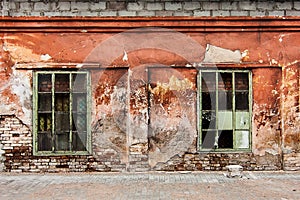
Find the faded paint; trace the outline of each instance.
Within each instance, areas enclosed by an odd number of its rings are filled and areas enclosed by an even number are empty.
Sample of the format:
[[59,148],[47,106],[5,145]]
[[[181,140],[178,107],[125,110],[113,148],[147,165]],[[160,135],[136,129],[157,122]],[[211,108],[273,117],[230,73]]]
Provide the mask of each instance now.
[[[259,31],[248,31],[212,30],[208,32],[204,29],[191,29],[190,25],[186,27],[180,20],[171,22],[160,20],[165,23],[170,23],[174,30],[159,29],[133,29],[124,33],[106,32],[90,32],[89,27],[68,34],[66,29],[60,29],[56,32],[46,33],[41,30],[29,33],[7,33],[1,36],[1,50],[0,75],[3,80],[0,84],[1,115],[9,114],[15,116],[30,128],[32,121],[32,70],[39,69],[75,68],[79,70],[86,68],[91,71],[92,85],[92,140],[93,152],[89,170],[112,171],[139,170],[143,168],[158,170],[206,170],[210,169],[221,170],[228,164],[240,164],[250,170],[280,169],[282,160],[287,163],[293,158],[299,158],[300,145],[299,125],[299,71],[298,66],[300,39],[298,32],[281,33],[276,24],[281,20],[275,18],[272,31],[266,31],[269,27],[256,21],[252,22],[256,27],[263,26]],[[197,71],[196,67],[217,67],[246,68],[253,71],[253,106],[251,119],[238,118],[237,124],[243,125],[252,122],[252,152],[236,153],[225,152],[220,155],[214,152],[199,154],[197,150]],[[237,136],[239,145],[247,148],[248,140],[246,131]],[[154,26],[160,24],[159,20],[147,21],[147,26]],[[119,26],[118,20],[113,20],[108,27]],[[131,21],[126,22],[125,29],[131,29]],[[284,164],[291,169],[297,167]],[[231,19],[242,26],[244,21],[237,22]],[[185,33],[175,32],[177,28]],[[191,22],[197,26],[197,20]],[[211,21],[210,26],[216,26]]]

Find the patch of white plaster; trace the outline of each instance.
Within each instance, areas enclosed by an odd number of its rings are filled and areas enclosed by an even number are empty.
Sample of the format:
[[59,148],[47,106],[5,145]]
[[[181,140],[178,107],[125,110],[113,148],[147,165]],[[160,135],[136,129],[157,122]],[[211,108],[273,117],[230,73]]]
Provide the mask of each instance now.
[[208,44],[207,45],[205,55],[205,57],[203,61],[205,63],[239,63],[242,59],[242,55],[240,51],[238,50],[233,51],[229,49],[226,49]]
[[47,61],[51,59],[52,57],[48,54],[44,54],[40,56],[40,59],[43,61]]
[[128,56],[126,51],[124,49],[124,54],[122,60],[125,61],[123,62],[128,61]]
[[14,94],[18,97],[19,101],[17,106],[16,104],[16,109],[20,109],[19,113],[14,113],[21,119],[23,123],[27,124],[31,124],[31,120],[32,106],[31,108],[32,95],[30,78],[30,72],[24,73],[14,70],[11,77],[10,81],[12,94]]

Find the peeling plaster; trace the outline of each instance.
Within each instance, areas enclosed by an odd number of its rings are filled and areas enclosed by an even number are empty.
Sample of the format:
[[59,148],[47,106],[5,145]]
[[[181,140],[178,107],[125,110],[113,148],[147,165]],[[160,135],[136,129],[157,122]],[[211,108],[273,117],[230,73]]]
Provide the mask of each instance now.
[[207,45],[205,55],[203,62],[206,63],[240,63],[243,57],[239,49],[234,51],[215,46],[208,44]]
[[32,99],[31,78],[31,72],[22,73],[15,70],[14,71],[10,81],[12,94],[15,94],[18,98],[19,101],[17,105],[15,105],[16,107],[17,108],[22,110],[23,111],[15,114],[19,116],[23,123],[27,124],[27,125],[31,124],[32,112]]

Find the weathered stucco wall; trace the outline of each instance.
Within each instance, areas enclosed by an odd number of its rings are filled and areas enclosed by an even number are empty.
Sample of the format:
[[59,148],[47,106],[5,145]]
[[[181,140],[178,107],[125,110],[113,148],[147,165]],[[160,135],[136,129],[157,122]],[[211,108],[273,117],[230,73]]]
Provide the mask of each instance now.
[[[241,29],[234,31],[211,31],[182,28],[182,32],[176,30],[177,22],[173,22],[174,29],[136,29],[127,27],[127,32],[101,32],[101,28],[93,33],[81,28],[68,33],[69,29],[54,31],[7,32],[1,35],[1,63],[0,75],[2,79],[1,86],[1,114],[0,141],[4,154],[6,171],[124,171],[166,170],[224,170],[227,164],[241,164],[245,169],[256,170],[299,169],[299,78],[297,61],[300,41],[299,33],[291,30],[287,33],[281,30],[267,31],[245,31]],[[92,89],[92,111],[91,115],[92,143],[92,153],[88,156],[32,156],[32,70],[58,69],[63,70],[69,69],[89,69],[91,73]],[[252,71],[253,77],[252,85],[253,95],[252,120],[252,147],[250,152],[199,152],[197,148],[198,131],[197,126],[197,73],[202,67],[240,69],[248,69]],[[119,23],[111,22],[111,26],[116,27]],[[274,18],[275,23],[285,22]],[[254,25],[259,28],[259,21]]]

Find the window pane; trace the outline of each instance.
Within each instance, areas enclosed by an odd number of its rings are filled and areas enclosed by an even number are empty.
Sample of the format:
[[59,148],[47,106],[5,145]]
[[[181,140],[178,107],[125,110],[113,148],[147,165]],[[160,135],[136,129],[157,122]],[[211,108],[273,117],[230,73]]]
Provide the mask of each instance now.
[[49,133],[38,133],[38,151],[51,151],[52,149],[52,143],[51,132],[47,132]]
[[84,151],[88,150],[86,148],[87,136],[86,138],[87,134],[86,132],[75,132],[74,130],[72,138],[72,145],[73,151]]
[[58,111],[69,112],[69,94],[67,93],[55,93],[55,111]]
[[86,115],[84,114],[78,114],[74,113],[73,116],[73,130],[80,131],[80,132],[85,131],[86,131],[87,123],[86,125],[87,118],[86,120]]
[[69,113],[60,113],[56,112],[55,115],[55,131],[58,132],[63,131],[67,131],[67,133],[70,129],[70,118]]
[[38,116],[38,131],[51,131],[52,129],[52,117],[51,113],[39,113]]
[[58,151],[63,151],[70,150],[69,147],[69,134],[68,132],[66,133],[57,133],[56,138],[56,142],[55,140],[56,146],[55,150]]
[[249,80],[248,73],[235,73],[235,90],[248,90],[249,88]]
[[228,91],[219,91],[218,94],[218,110],[232,110],[232,93],[231,91],[227,92]]
[[232,91],[232,73],[219,73],[218,82],[218,88],[219,90],[228,91]]
[[87,79],[86,74],[73,74],[72,77],[73,92],[85,92],[87,87],[86,82],[87,84]]
[[233,129],[232,122],[232,112],[228,112],[224,111],[225,112],[218,112],[218,129],[221,130],[231,130]]
[[55,77],[55,91],[58,92],[69,92],[69,74],[56,74]]
[[38,77],[38,91],[41,92],[51,92],[52,88],[52,85],[51,74],[39,74]]
[[221,130],[223,131],[219,131],[218,146],[218,148],[233,148],[233,131],[231,130]]
[[236,148],[249,148],[249,131],[236,131],[235,134]]
[[236,110],[241,110],[248,111],[249,109],[249,98],[248,100],[249,93],[247,92],[236,92],[235,95],[235,102]]
[[51,111],[52,105],[52,98],[51,93],[49,94],[41,93],[43,94],[39,94],[38,97],[38,110],[41,111]]
[[215,146],[215,142],[216,132],[214,131],[203,131],[202,134],[202,148],[207,149],[211,149],[215,148],[216,144]]
[[204,92],[215,91],[216,89],[216,76],[215,72],[202,72],[202,86],[201,90]]
[[215,110],[216,106],[216,92],[202,92],[202,110]]
[[236,124],[236,129],[249,129],[250,127],[250,125],[249,112],[236,112],[236,121],[235,126]]
[[216,116],[215,112],[209,111],[203,111],[202,114],[202,129],[215,129],[216,127]]
[[73,111],[76,112],[86,113],[87,105],[86,98],[86,94],[84,93],[82,94],[73,94],[73,101],[72,99],[73,105]]

